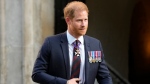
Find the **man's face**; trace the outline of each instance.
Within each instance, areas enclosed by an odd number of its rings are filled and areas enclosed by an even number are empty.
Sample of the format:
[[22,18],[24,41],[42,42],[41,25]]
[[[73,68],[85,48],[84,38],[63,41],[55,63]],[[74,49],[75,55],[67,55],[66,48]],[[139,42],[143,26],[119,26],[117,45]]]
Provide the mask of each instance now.
[[74,14],[74,18],[70,19],[69,17],[67,24],[68,22],[68,30],[70,34],[76,38],[78,38],[80,36],[85,35],[88,27],[88,13],[85,11],[75,11]]

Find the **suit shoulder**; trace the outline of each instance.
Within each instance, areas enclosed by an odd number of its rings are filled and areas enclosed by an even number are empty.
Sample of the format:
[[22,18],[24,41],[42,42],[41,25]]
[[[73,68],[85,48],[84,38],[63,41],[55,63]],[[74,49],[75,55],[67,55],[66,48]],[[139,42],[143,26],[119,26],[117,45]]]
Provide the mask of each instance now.
[[91,41],[96,41],[98,42],[101,41],[96,38],[86,35],[85,34],[85,38],[87,38]]
[[46,39],[46,40],[53,41],[60,41],[61,36],[65,33],[60,33],[62,34],[57,34],[52,36],[48,36]]

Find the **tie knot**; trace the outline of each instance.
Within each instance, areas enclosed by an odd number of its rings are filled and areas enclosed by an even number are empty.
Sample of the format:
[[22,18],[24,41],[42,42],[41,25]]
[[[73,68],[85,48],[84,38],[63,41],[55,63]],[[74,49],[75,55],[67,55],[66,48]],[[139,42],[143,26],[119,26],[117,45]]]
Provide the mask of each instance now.
[[73,43],[73,46],[77,48],[78,48],[81,43],[79,40],[75,40]]

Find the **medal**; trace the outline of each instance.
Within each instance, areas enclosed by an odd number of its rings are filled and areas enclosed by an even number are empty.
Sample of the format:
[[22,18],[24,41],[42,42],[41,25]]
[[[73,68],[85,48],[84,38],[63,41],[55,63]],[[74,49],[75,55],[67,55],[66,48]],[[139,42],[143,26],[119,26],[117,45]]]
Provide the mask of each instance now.
[[98,51],[95,51],[96,59],[95,59],[97,63],[98,61]]
[[89,62],[92,63],[101,62],[101,51],[88,51],[89,58]]
[[92,57],[90,55],[89,59],[89,62],[92,63]]
[[95,51],[92,51],[92,54],[93,60],[92,60],[95,64],[96,59],[95,61]]
[[91,53],[92,52],[88,51],[89,58],[89,62],[92,63],[92,58]]
[[96,59],[94,57],[93,60],[94,64],[96,61]]
[[98,61],[101,62],[101,51],[98,51]]

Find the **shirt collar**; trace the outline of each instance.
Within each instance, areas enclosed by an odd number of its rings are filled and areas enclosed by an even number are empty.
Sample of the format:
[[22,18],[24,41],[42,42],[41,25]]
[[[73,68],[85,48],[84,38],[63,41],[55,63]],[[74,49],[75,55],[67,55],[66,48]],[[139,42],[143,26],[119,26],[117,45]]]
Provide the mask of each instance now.
[[[72,36],[68,31],[67,29],[67,37],[69,44],[71,44],[76,40],[78,40]],[[83,36],[80,36],[78,39],[81,43],[82,44],[84,44]]]

